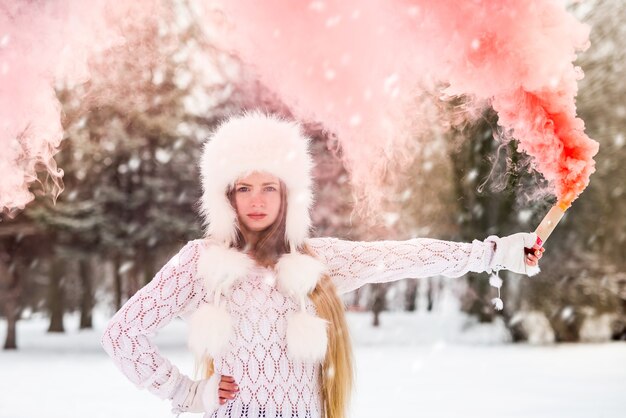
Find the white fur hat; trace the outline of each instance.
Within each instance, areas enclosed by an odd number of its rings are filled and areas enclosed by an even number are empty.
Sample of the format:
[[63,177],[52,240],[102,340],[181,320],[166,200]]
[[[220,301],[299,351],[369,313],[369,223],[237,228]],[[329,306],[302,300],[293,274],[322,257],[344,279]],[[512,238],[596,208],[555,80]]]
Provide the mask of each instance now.
[[286,185],[287,195],[286,239],[294,249],[300,246],[308,236],[311,224],[310,211],[313,201],[311,173],[314,164],[308,149],[310,140],[304,133],[299,123],[282,119],[278,116],[268,115],[258,111],[255,111],[232,117],[223,122],[205,143],[200,164],[203,192],[201,200],[201,211],[206,229],[206,234],[219,242],[230,244],[236,240],[236,214],[226,196],[227,187],[234,185],[237,179],[245,176],[254,171],[266,171],[280,178]]
[[327,347],[327,321],[306,312],[305,301],[326,270],[326,266],[317,259],[296,251],[308,236],[311,224],[310,211],[313,201],[311,171],[314,164],[308,149],[310,140],[304,133],[300,124],[256,111],[232,117],[221,124],[204,145],[200,166],[203,190],[201,210],[206,228],[205,235],[212,243],[201,253],[198,265],[198,273],[203,279],[207,293],[214,293],[212,303],[199,308],[191,315],[188,344],[199,360],[207,354],[213,357],[222,353],[232,335],[232,327],[227,307],[219,301],[239,279],[244,279],[255,262],[246,254],[232,247],[237,237],[237,215],[226,195],[227,190],[239,179],[254,171],[265,171],[279,177],[286,185],[287,206],[285,239],[291,252],[281,255],[276,265],[277,288],[284,296],[292,298],[300,307],[300,312],[292,312],[288,318],[286,331],[287,353],[292,359],[304,361],[320,361],[324,359]]

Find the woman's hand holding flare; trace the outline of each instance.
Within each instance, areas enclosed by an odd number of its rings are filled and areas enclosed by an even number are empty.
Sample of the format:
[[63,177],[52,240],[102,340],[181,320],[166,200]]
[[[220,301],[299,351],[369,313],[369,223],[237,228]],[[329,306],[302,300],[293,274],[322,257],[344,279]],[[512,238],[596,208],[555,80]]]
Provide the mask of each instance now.
[[531,249],[527,249],[525,250],[526,254],[526,264],[533,267],[538,265],[538,262],[541,258],[545,249],[545,248],[538,244],[535,244]]
[[495,250],[493,258],[490,265],[491,269],[497,271],[501,269],[506,269],[521,274],[532,276],[540,272],[538,262],[545,250],[542,246],[542,242],[538,237],[536,233],[517,233],[512,235],[503,237],[491,236],[484,241],[495,243]]

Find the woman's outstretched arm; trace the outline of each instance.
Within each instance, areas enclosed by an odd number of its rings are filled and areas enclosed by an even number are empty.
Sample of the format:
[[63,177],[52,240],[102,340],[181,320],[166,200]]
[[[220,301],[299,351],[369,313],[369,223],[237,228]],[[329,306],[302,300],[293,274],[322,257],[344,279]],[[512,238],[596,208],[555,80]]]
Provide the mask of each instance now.
[[401,241],[384,240],[371,242],[342,240],[331,237],[309,238],[307,242],[311,248],[328,266],[328,272],[336,287],[339,294],[347,293],[369,283],[381,283],[394,281],[406,278],[421,278],[439,275],[450,277],[459,277],[468,272],[480,272],[489,271],[495,248],[494,243],[475,240],[470,243],[448,241],[425,238],[417,238]]
[[196,241],[190,241],[174,256],[167,262],[150,282],[129,299],[119,311],[110,319],[102,336],[101,343],[104,349],[127,378],[140,388],[146,388],[161,399],[172,399],[176,390],[182,385],[189,386],[192,381],[160,354],[156,346],[151,340],[151,336],[175,317],[198,306],[204,293],[201,280],[197,280],[196,269],[199,253],[199,246]]

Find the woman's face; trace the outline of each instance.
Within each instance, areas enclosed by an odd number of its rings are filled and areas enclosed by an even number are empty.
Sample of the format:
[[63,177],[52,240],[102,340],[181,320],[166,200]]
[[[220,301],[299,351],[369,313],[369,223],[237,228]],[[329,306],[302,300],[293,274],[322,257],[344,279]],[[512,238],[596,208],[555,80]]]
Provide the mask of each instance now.
[[279,212],[281,202],[280,185],[278,177],[265,172],[254,172],[249,175],[238,179],[235,185],[235,200],[239,221],[243,223],[248,230],[258,232],[263,230],[273,224],[277,217]]

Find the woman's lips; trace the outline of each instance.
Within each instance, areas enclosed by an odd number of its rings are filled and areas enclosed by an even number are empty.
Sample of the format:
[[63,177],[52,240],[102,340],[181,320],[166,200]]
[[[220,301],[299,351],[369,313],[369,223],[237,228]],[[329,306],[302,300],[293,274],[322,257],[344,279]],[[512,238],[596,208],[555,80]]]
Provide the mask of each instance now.
[[251,219],[258,220],[263,219],[266,215],[262,214],[264,215],[248,215],[248,217],[253,218]]

